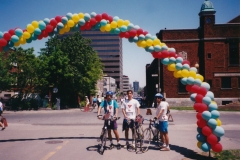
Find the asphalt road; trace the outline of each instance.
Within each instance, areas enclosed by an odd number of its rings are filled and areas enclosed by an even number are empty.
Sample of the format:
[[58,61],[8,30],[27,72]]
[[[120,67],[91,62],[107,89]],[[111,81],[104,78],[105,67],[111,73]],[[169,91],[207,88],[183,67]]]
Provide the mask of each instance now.
[[[4,131],[0,131],[0,160],[56,160],[101,159],[145,159],[158,159],[162,158],[167,160],[196,159],[196,157],[206,159],[206,157],[202,157],[197,154],[203,152],[195,146],[197,142],[196,137],[197,133],[196,116],[196,112],[192,111],[171,111],[173,116],[174,122],[169,122],[169,134],[171,151],[167,152],[159,151],[159,148],[156,148],[153,142],[146,153],[137,152],[139,153],[130,152],[123,148],[120,150],[114,149],[105,151],[104,155],[100,155],[97,151],[98,144],[97,140],[99,136],[103,122],[97,119],[95,110],[89,113],[82,112],[76,109],[71,110],[49,111],[20,111],[16,112],[10,111],[4,111],[3,116],[7,118],[9,126]],[[240,149],[240,112],[221,112],[220,119],[222,122],[222,126],[225,130],[225,134],[220,141],[225,149]],[[124,134],[122,131],[122,113],[118,114],[121,118],[118,123],[118,130],[121,140],[121,144],[125,144],[124,138]],[[153,109],[153,116],[145,116],[145,118],[155,117],[155,110]],[[141,113],[143,116],[146,112],[145,109],[141,109]],[[147,128],[147,122],[146,121],[143,128]],[[116,143],[116,139],[112,142]]]

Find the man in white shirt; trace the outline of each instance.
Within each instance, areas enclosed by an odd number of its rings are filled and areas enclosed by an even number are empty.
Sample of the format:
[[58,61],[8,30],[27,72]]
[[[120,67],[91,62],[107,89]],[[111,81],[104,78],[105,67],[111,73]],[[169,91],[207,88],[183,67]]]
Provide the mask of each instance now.
[[127,93],[127,99],[124,100],[121,106],[123,115],[124,115],[123,126],[123,132],[125,129],[125,133],[126,145],[123,147],[128,147],[129,145],[128,139],[129,135],[129,128],[131,128],[132,132],[132,136],[134,132],[133,129],[133,128],[135,121],[137,115],[140,115],[140,108],[139,110],[140,105],[138,101],[134,99],[133,98],[133,92],[132,90],[128,90]]
[[156,102],[157,102],[156,115],[156,119],[160,120],[159,121],[159,130],[162,136],[163,144],[160,148],[161,151],[170,151],[169,145],[168,128],[168,119],[167,112],[169,105],[166,101],[162,101],[163,97],[163,95],[159,93],[158,92],[155,96]]

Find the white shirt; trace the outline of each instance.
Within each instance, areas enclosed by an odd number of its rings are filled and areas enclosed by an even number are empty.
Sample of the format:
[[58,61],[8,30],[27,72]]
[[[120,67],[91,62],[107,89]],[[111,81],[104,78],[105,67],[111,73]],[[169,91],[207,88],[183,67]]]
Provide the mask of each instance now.
[[0,101],[0,107],[1,109],[0,110],[3,111],[3,105]]
[[100,102],[102,101],[102,98],[98,97],[100,98],[96,99]]
[[130,100],[127,99],[122,103],[121,108],[125,110],[127,117],[131,119],[135,119],[136,117],[136,109],[140,107],[140,106],[139,102],[135,99],[132,99]]
[[164,101],[161,101],[161,103],[157,105],[156,111],[156,115],[157,117],[159,113],[162,109],[163,111],[158,120],[161,121],[168,121],[167,110],[169,105],[168,102]]

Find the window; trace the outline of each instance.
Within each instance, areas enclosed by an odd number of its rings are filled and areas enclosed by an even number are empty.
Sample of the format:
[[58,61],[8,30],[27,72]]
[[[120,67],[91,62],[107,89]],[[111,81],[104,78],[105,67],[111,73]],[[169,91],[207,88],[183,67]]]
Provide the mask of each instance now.
[[212,80],[209,80],[207,81],[210,86],[212,86]]
[[221,88],[223,88],[224,89],[225,88],[229,88],[227,89],[231,88],[231,77],[222,77],[221,80]]
[[211,59],[211,53],[208,53],[207,56],[208,59]]
[[182,60],[187,60],[187,52],[183,51],[181,52],[179,52],[178,55],[179,55],[184,59]]
[[239,65],[239,40],[237,39],[230,39],[229,42],[229,65]]
[[238,87],[240,90],[240,77],[238,77]]
[[187,89],[186,91],[186,86],[182,84],[180,78],[178,81],[178,92],[181,93],[188,93]]

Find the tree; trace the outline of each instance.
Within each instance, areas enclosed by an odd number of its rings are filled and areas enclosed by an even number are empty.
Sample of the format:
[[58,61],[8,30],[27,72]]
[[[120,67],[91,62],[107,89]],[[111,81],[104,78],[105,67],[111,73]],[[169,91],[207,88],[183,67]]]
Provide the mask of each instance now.
[[76,97],[80,94],[81,96],[93,94],[95,92],[97,80],[101,79],[103,66],[97,54],[89,45],[92,42],[88,39],[86,39],[81,36],[80,32],[77,32],[71,36],[64,38],[60,39],[61,37],[56,36],[50,39],[46,43],[46,48],[42,49],[39,56],[41,63],[39,71],[41,76],[41,80],[42,84],[46,84],[51,85],[58,88],[58,92],[57,96],[61,97],[61,102],[70,105],[75,105],[71,102],[76,102]]

